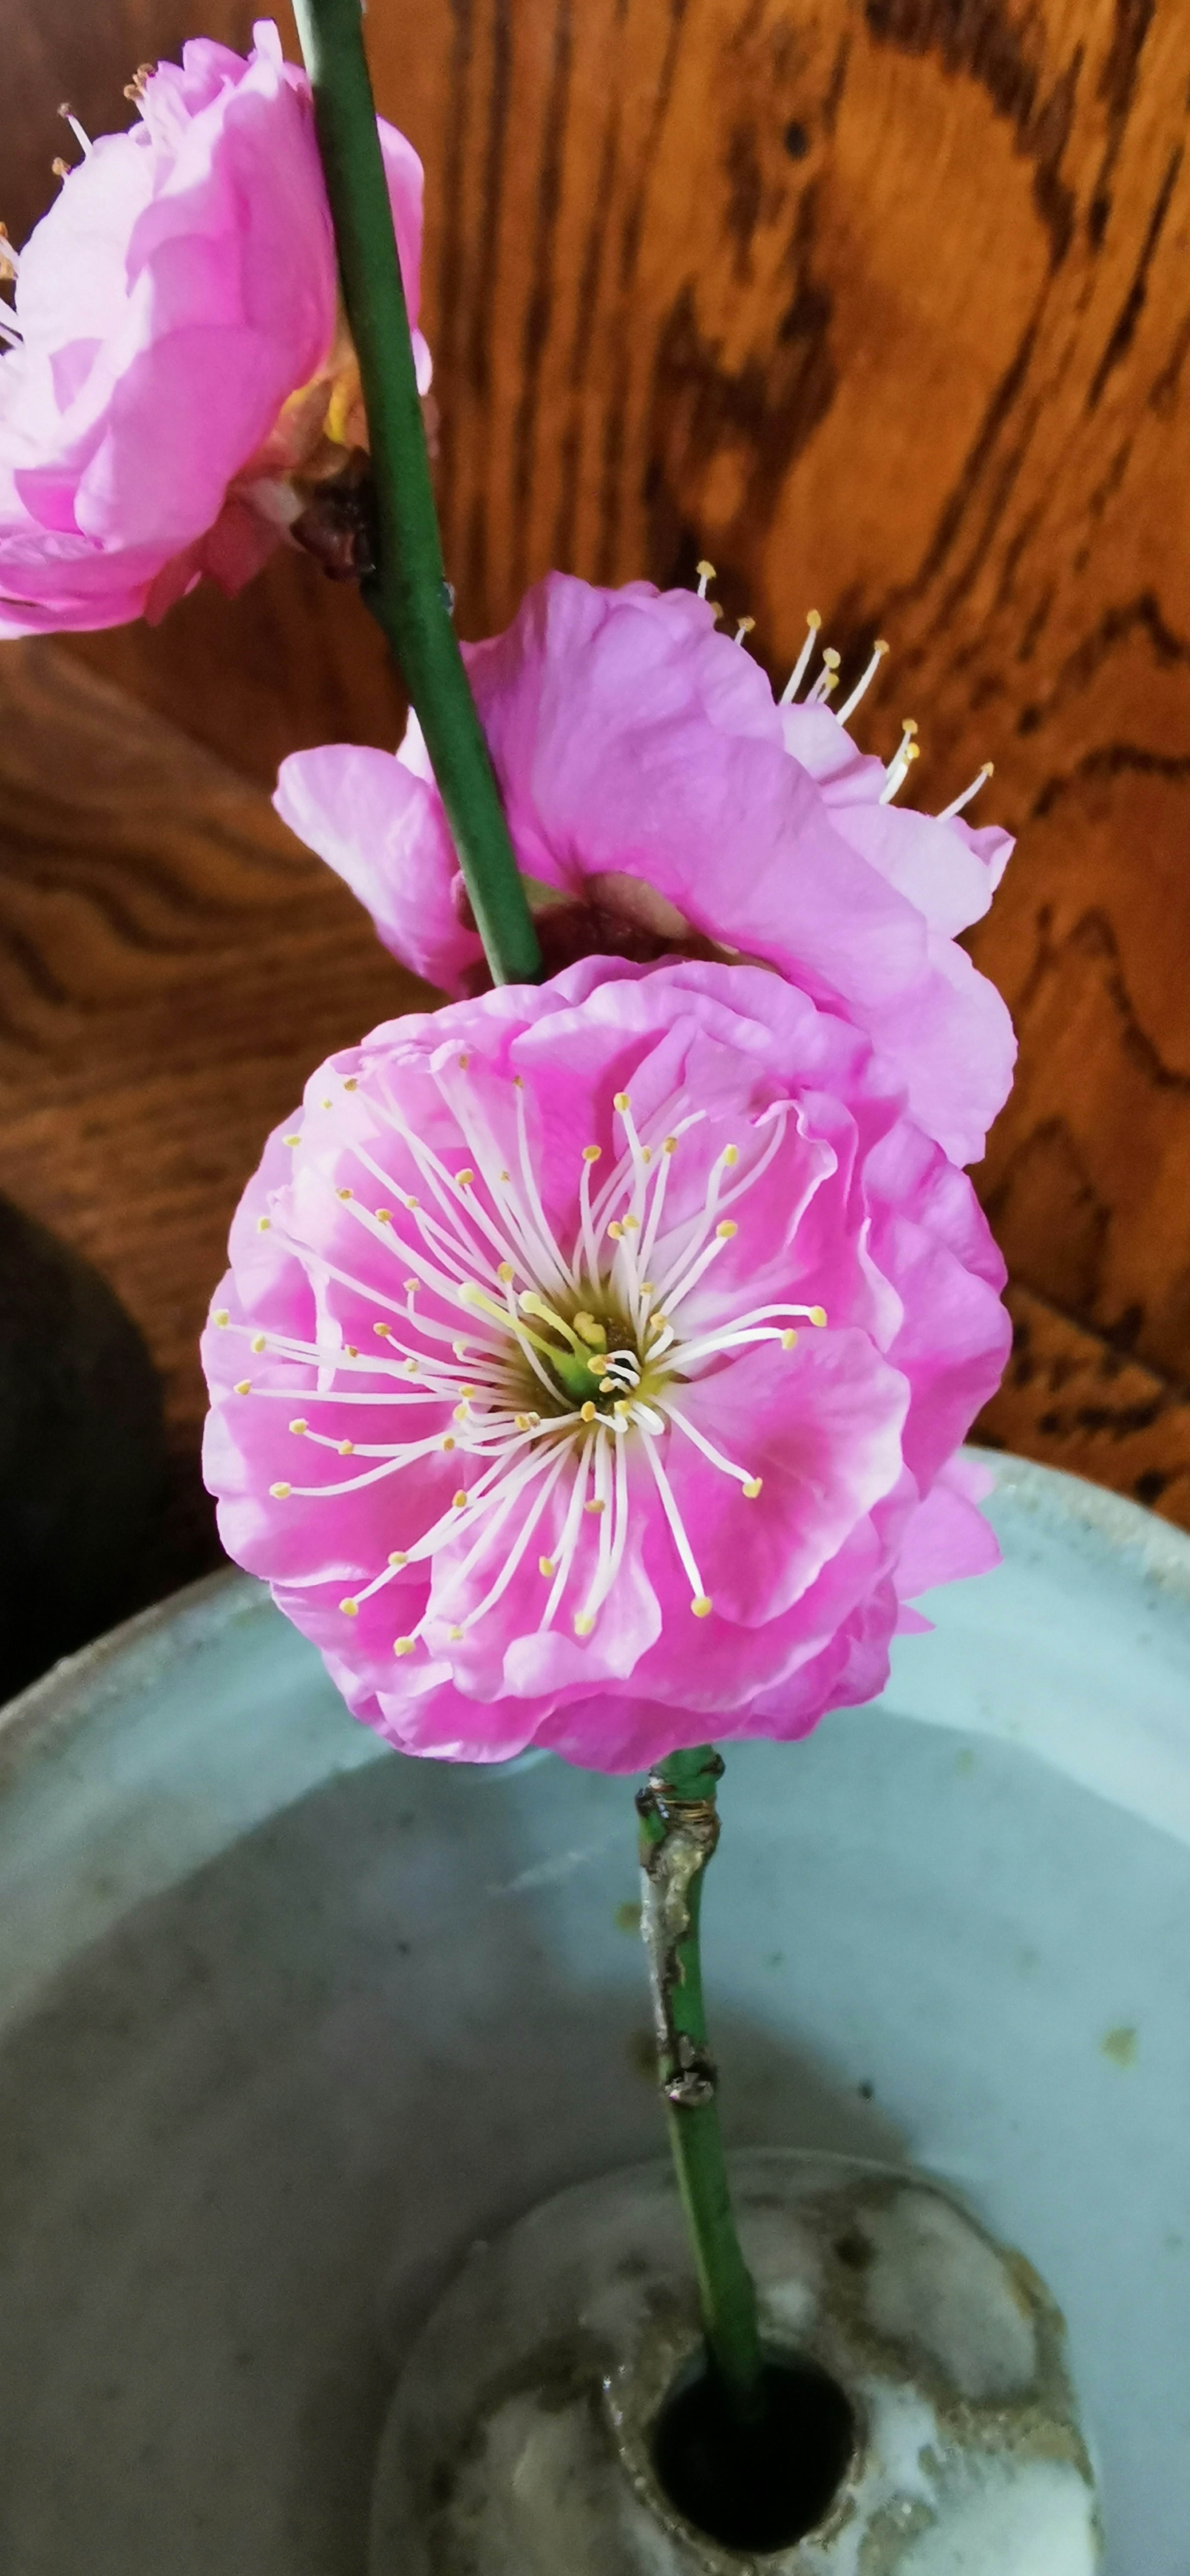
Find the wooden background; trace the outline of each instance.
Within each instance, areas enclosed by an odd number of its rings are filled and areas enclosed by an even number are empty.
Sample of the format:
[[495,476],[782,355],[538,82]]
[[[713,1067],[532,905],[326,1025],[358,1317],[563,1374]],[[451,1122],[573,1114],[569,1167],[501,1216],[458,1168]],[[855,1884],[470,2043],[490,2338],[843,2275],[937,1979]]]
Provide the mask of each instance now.
[[[858,730],[887,753],[907,712],[922,728],[915,797],[940,806],[990,757],[997,776],[981,807],[1020,834],[1019,854],[973,953],[1006,993],[1021,1035],[1021,1076],[978,1180],[1012,1269],[1017,1352],[980,1435],[1118,1486],[1190,1526],[1190,504],[1190,16],[1183,0],[451,0],[371,0],[368,35],[381,107],[407,129],[427,164],[426,326],[437,360],[444,536],[464,633],[505,623],[524,584],[553,562],[600,580],[683,581],[709,552],[728,608],[755,616],[754,646],[780,679],[815,604],[850,668],[878,631],[895,647]],[[236,604],[204,590],[163,625],[0,651],[0,1185],[94,1256],[143,1323],[166,1375],[173,1453],[171,1498],[139,1580],[142,1598],[202,1568],[214,1544],[194,1465],[202,1401],[193,1349],[234,1201],[268,1123],[287,1110],[317,1055],[415,997],[348,898],[273,821],[265,794],[285,750],[325,738],[394,741],[401,699],[366,613],[297,558],[280,558]],[[99,11],[80,0],[0,1],[6,72],[0,205],[18,242],[50,196],[62,97],[95,129],[124,122],[123,81],[197,27],[243,45],[251,12],[229,0],[125,0]]]

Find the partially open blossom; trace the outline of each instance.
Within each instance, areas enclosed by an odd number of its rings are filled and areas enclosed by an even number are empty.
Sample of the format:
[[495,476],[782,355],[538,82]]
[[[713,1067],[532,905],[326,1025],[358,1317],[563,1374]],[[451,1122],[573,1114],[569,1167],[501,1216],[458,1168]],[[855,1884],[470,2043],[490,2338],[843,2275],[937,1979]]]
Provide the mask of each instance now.
[[635,1769],[677,1743],[745,1734],[800,1736],[828,1709],[879,1690],[906,1593],[989,1565],[996,1551],[954,1449],[998,1379],[1008,1345],[1001,1263],[968,1181],[911,1122],[863,1036],[756,967],[683,960],[655,967],[585,959],[542,988],[509,987],[386,1026],[315,1073],[292,1125],[273,1136],[232,1227],[231,1260],[203,1344],[212,1401],[204,1460],[226,1543],[319,1648],[353,1711],[410,1752],[495,1760],[534,1742],[601,1769]]
[[[334,471],[365,438],[354,355],[338,314],[335,251],[306,74],[284,62],[275,25],[261,21],[247,60],[214,41],[196,40],[133,84],[139,116],[129,132],[81,139],[85,154],[19,256],[0,243],[0,265],[16,269],[15,307],[0,308],[0,500],[0,635],[104,627],[162,611],[207,572],[233,592],[255,572],[304,503],[300,484]],[[382,123],[380,133],[407,297],[416,323],[421,229],[422,166],[405,138]],[[415,332],[420,382],[429,383],[429,353]]]
[[[530,881],[549,965],[599,951],[644,959],[667,953],[741,955],[764,962],[869,1035],[906,1093],[911,1116],[958,1163],[976,1159],[1010,1084],[1015,1042],[1004,1002],[956,943],[956,933],[985,913],[1012,846],[999,829],[970,830],[957,811],[930,817],[891,802],[908,769],[909,741],[888,765],[862,755],[822,698],[779,706],[753,657],[718,632],[704,599],[639,583],[608,592],[555,572],[529,593],[505,635],[464,650],[523,874]],[[380,936],[397,955],[451,995],[473,988],[485,971],[419,729],[412,721],[400,754],[335,744],[292,756],[282,767],[276,805],[298,834],[337,869],[371,910]]]

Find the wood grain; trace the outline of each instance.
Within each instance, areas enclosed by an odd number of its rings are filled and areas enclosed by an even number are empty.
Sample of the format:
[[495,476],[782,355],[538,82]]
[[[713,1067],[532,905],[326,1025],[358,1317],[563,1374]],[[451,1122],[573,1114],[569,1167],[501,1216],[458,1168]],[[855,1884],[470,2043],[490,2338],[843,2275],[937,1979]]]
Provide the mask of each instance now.
[[[1144,1494],[1184,1520],[1190,1348],[1190,1027],[1184,962],[1190,951],[1190,511],[1185,494],[1190,355],[1190,21],[1181,0],[574,0],[424,0],[419,12],[374,0],[367,24],[381,105],[412,134],[428,169],[425,303],[442,415],[440,501],[465,632],[502,624],[524,584],[553,561],[601,580],[683,580],[709,551],[727,608],[757,617],[753,642],[780,678],[813,603],[852,666],[878,630],[895,645],[863,737],[887,749],[906,711],[922,725],[919,801],[940,804],[990,756],[998,773],[986,803],[1021,834],[1019,855],[974,952],[1006,993],[1021,1032],[1021,1075],[980,1180],[1017,1284],[1018,1360],[988,1433]],[[178,750],[175,791],[120,859],[117,815],[61,826],[78,869],[79,834],[162,945],[126,956],[94,892],[14,897],[12,937],[65,984],[62,1005],[7,951],[0,998],[57,1064],[54,1011],[96,1032],[75,992],[91,943],[115,994],[142,973],[146,1037],[105,1138],[134,1135],[150,1200],[161,1185],[170,1116],[166,1063],[176,1047],[195,1173],[169,1205],[208,1247],[222,1226],[235,1157],[252,1158],[278,1062],[291,1086],[339,1004],[362,1026],[377,961],[334,888],[281,894],[297,855],[247,788],[209,769],[203,789]],[[113,680],[265,786],[283,750],[318,738],[394,739],[400,695],[361,605],[287,557],[236,604],[198,593],[162,627],[30,648],[20,663],[22,706],[44,688],[39,755],[48,764],[67,668]],[[54,0],[35,15],[0,0],[14,161],[0,188],[15,234],[46,198],[63,94],[95,125],[117,122],[131,64],[177,45],[186,12],[170,0],[121,0],[103,14]],[[79,1081],[60,1181],[52,1106],[23,1164],[85,1233],[87,1113]],[[299,989],[323,899],[352,948],[306,1010]],[[192,940],[184,962],[149,884],[159,832]],[[211,799],[261,823],[253,867],[207,833]],[[137,1219],[112,1256],[145,1312],[153,1260]],[[260,1068],[226,1099],[201,1060],[207,1010],[232,1063]],[[207,1185],[197,1176],[202,1102],[236,1140]],[[252,921],[251,949],[225,984],[202,942],[229,956],[235,918]],[[212,0],[203,27],[242,44],[251,11]],[[161,1345],[182,1371],[182,1296]],[[142,1005],[110,1004],[124,1046]]]
[[196,1338],[224,1263],[229,1218],[270,1128],[293,1111],[309,1072],[324,1055],[417,1001],[423,991],[377,944],[368,919],[331,873],[290,838],[262,794],[185,736],[62,655],[13,644],[0,659],[0,1189],[95,1261],[141,1326],[162,1375],[173,1458],[172,1486],[151,1563],[139,1572],[140,1597],[153,1598],[215,1561],[213,1521],[198,1478],[198,1446],[205,1405]]

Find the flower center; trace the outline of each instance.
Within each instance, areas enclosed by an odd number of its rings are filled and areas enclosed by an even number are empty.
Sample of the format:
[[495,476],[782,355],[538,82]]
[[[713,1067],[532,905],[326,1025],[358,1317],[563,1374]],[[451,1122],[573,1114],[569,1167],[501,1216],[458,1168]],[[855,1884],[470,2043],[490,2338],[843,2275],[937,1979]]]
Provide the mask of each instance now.
[[[671,1436],[688,1442],[750,1502],[761,1497],[762,1477],[710,1441],[682,1402],[685,1389],[736,1352],[769,1341],[792,1347],[799,1322],[827,1323],[821,1306],[782,1301],[749,1308],[739,1290],[723,1289],[712,1313],[711,1274],[740,1229],[734,1213],[779,1153],[794,1103],[779,1099],[747,1122],[744,1140],[708,1156],[698,1133],[709,1113],[680,1094],[638,1128],[627,1092],[613,1098],[619,1145],[607,1178],[595,1186],[604,1148],[582,1147],[572,1221],[558,1228],[548,1218],[530,1141],[523,1080],[512,1083],[512,1126],[471,1089],[465,1055],[450,1070],[449,1103],[471,1161],[453,1170],[388,1100],[367,1105],[406,1147],[422,1184],[417,1192],[397,1187],[367,1129],[353,1145],[361,1187],[337,1189],[338,1201],[383,1257],[365,1276],[317,1251],[317,1269],[372,1307],[372,1352],[335,1339],[246,1332],[253,1348],[318,1372],[289,1430],[304,1441],[370,1462],[327,1484],[273,1483],[274,1499],[354,1494],[444,1452],[457,1452],[464,1473],[448,1507],[385,1554],[368,1583],[339,1605],[347,1618],[408,1569],[442,1557],[423,1616],[394,1642],[394,1654],[449,1650],[497,1606],[540,1530],[538,1569],[548,1588],[537,1627],[549,1629],[567,1597],[573,1632],[588,1636],[617,1582],[634,1510],[659,1513],[690,1583],[690,1609],[703,1618],[714,1606],[665,1463]],[[438,1408],[438,1418],[411,1439],[353,1441],[321,1409],[354,1406]],[[702,1195],[670,1188],[675,1158],[703,1145]],[[293,1402],[293,1383],[256,1387],[245,1377],[235,1393]],[[287,1235],[285,1193],[276,1193],[261,1226]],[[301,1152],[305,1129],[285,1140]],[[299,1259],[309,1247],[287,1236]]]

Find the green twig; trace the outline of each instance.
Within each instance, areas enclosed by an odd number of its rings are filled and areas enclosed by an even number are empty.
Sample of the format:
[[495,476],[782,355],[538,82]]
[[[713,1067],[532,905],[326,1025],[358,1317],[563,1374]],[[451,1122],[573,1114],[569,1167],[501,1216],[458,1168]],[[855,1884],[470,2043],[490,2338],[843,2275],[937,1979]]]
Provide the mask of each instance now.
[[359,0],[295,0],[295,15],[314,95],[317,133],[335,233],[345,307],[359,363],[376,494],[378,565],[364,595],[398,658],[425,738],[481,939],[496,982],[536,981],[542,972],[541,955],[452,620],[451,595],[445,578],[406,308],[363,41]]
[[718,1843],[716,1784],[725,1766],[712,1746],[672,1754],[656,1766],[638,1797],[643,1894],[642,1929],[649,1961],[660,2075],[679,2186],[692,2242],[706,2339],[714,2365],[737,2417],[752,2423],[763,2413],[763,2359],[758,2327],[755,2287],[743,2257],[732,2212],[716,2097],[716,2070],[707,2046],[699,1940],[702,1877]]

